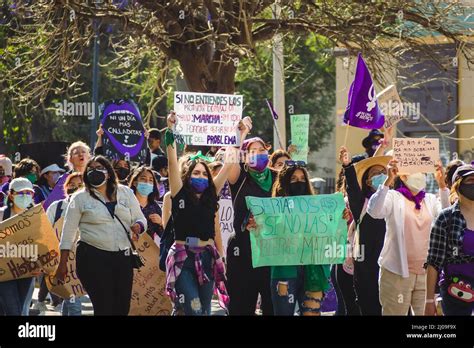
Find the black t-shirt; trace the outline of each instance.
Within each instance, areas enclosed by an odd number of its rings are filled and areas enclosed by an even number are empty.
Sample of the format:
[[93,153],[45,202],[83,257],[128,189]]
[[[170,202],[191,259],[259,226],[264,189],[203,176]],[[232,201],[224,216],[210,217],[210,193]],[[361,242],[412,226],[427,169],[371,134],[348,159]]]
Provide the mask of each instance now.
[[[234,229],[238,237],[244,230],[241,226],[249,216],[250,212],[247,207],[245,197],[249,196],[260,197],[271,197],[272,192],[271,188],[268,192],[262,189],[250,176],[246,170],[245,172],[243,165],[241,165],[241,170],[240,175],[236,183],[230,185],[230,186],[234,208]],[[271,171],[272,181],[274,183],[276,176],[276,172]],[[242,235],[248,236],[248,232],[246,232]]]
[[189,193],[183,188],[175,195],[177,196],[171,198],[172,202],[172,213],[176,240],[185,241],[187,237],[196,237],[204,241],[215,238],[215,221],[216,209],[207,206],[199,201],[195,203]]

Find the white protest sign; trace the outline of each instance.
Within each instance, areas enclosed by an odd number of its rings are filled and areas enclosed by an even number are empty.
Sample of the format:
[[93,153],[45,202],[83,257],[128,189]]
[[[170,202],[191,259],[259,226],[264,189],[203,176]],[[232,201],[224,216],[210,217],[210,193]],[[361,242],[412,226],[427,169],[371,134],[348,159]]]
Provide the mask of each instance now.
[[182,92],[175,92],[174,97],[174,110],[176,113],[177,121],[175,131],[177,142],[181,141],[189,145],[220,146],[229,146],[240,145],[240,138],[237,134],[237,126],[242,117],[243,101],[243,96],[235,95]]
[[226,251],[230,235],[234,232],[233,222],[234,218],[234,213],[231,199],[219,199],[219,210],[218,212],[223,248],[224,255],[226,255]]
[[381,110],[385,117],[385,122],[384,127],[388,128],[394,125],[404,118],[405,116],[403,105],[399,95],[395,86],[394,85],[390,85],[382,91],[376,96],[378,104]]
[[435,173],[435,166],[440,159],[439,152],[439,139],[423,138],[393,138],[393,156],[398,162],[399,174],[428,173]]

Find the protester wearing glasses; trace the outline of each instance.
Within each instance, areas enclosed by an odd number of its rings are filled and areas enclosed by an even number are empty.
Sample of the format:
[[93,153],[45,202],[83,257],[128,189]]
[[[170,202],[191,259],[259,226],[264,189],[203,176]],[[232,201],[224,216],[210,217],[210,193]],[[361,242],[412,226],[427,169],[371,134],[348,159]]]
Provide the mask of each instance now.
[[[227,261],[227,272],[228,280],[227,284],[230,298],[229,315],[255,315],[257,301],[259,293],[261,297],[261,308],[263,315],[273,315],[273,310],[270,286],[270,267],[253,268],[249,232],[248,228],[255,223],[246,204],[245,197],[249,196],[262,197],[271,197],[272,187],[276,177],[276,172],[268,168],[269,157],[267,144],[260,138],[256,137],[242,142],[242,150],[245,156],[244,163],[237,163],[233,165],[228,179],[231,189],[234,212],[234,228],[235,234],[229,238],[226,261]],[[247,117],[242,120],[240,127],[241,139],[244,140],[252,126],[251,119]]]
[[133,193],[128,187],[118,184],[115,173],[109,161],[101,156],[95,156],[86,164],[84,179],[85,189],[73,194],[67,208],[64,223],[60,244],[61,255],[56,277],[62,281],[67,273],[66,267],[69,253],[79,233],[79,238],[76,257],[77,273],[80,280],[92,302],[95,315],[127,315],[129,311],[132,288],[134,262],[132,239],[136,241],[140,233],[146,232],[147,222]]

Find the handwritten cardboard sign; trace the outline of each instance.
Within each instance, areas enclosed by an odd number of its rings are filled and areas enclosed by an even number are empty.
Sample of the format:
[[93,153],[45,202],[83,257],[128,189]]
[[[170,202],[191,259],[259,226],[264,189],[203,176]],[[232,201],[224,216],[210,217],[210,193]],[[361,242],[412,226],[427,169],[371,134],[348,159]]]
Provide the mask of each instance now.
[[42,270],[47,274],[54,274],[59,263],[59,244],[52,227],[41,204],[39,204],[31,208],[0,223],[0,245],[3,245],[2,249],[8,246],[12,249],[11,245],[27,247],[34,247],[36,255],[25,257],[23,254],[18,257],[0,257],[0,282],[11,280],[31,277],[36,275]]
[[389,128],[397,123],[405,117],[404,107],[396,88],[394,85],[390,85],[382,91],[377,95],[378,104],[382,112],[385,116],[385,120],[384,127]]
[[135,244],[138,251],[142,257],[145,265],[138,270],[134,269],[134,274],[132,291],[132,295],[129,315],[140,316],[170,316],[172,308],[170,299],[165,292],[166,274],[159,269],[159,248],[151,237],[147,233],[143,233]]
[[[67,263],[67,274],[63,282],[58,282],[54,275],[50,275],[46,276],[45,280],[49,291],[64,299],[70,299],[74,297],[78,297],[86,295],[86,292],[79,279],[77,275],[76,266],[76,252],[77,244],[74,244],[73,248],[70,250],[69,257]],[[60,242],[64,220],[63,216],[57,220],[53,227],[57,238]]]
[[243,96],[235,95],[182,92],[175,92],[174,97],[174,111],[176,112],[177,122],[175,132],[177,139],[187,144],[193,145],[216,146],[231,146],[240,145],[240,139],[237,135],[237,125],[242,116],[243,102]]
[[439,139],[421,138],[393,138],[393,156],[398,162],[399,174],[411,174],[420,172],[423,173],[431,173],[435,172],[435,166],[440,159],[439,152]]
[[332,264],[342,264],[346,256],[347,225],[346,221],[342,219],[345,203],[341,193],[327,195],[295,196],[266,198],[246,197],[247,206],[254,216],[257,228],[250,231],[252,258],[253,267],[268,266],[301,265]]
[[218,210],[221,234],[222,238],[223,248],[224,255],[226,255],[226,251],[230,235],[234,232],[233,222],[234,220],[234,212],[231,199],[220,199],[219,202],[219,210]]
[[296,151],[292,155],[292,160],[299,160],[307,162],[308,153],[309,149],[308,145],[309,125],[309,114],[304,114],[302,115],[291,115],[291,135],[292,145],[296,145]]

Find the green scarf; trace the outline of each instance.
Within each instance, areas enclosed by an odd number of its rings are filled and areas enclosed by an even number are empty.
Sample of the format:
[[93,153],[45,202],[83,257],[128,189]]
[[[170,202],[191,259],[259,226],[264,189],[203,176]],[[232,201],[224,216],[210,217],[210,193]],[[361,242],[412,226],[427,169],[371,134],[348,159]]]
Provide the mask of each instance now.
[[251,178],[265,191],[270,191],[272,187],[273,181],[273,180],[270,169],[268,167],[262,172],[257,172],[252,170],[248,170],[248,172]]

